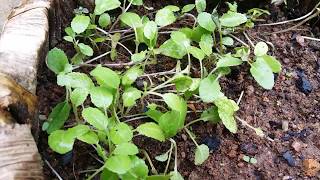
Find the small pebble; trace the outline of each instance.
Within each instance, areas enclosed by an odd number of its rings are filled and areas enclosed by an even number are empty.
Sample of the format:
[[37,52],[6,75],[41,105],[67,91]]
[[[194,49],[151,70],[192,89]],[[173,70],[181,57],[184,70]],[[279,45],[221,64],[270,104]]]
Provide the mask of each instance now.
[[181,135],[181,136],[184,141],[187,141],[187,136],[184,134]]
[[181,157],[184,158],[186,157],[186,153],[185,152],[181,152]]
[[300,152],[302,149],[302,148],[306,147],[306,144],[302,143],[303,142],[294,141],[291,145],[291,146],[296,152]]
[[320,170],[320,164],[317,160],[311,159],[305,159],[303,162],[304,173],[308,176],[316,176],[316,175]]
[[210,136],[205,138],[202,140],[202,143],[207,145],[210,151],[217,151],[219,149],[221,142],[221,141],[218,137],[214,136]]
[[289,127],[289,122],[287,121],[282,121],[282,130],[284,131],[288,131]]
[[250,84],[247,88],[247,93],[249,96],[254,94],[254,87],[251,85]]
[[290,63],[290,59],[288,58],[284,58],[283,61],[283,63],[288,64]]
[[294,167],[296,164],[295,160],[291,154],[290,151],[285,152],[282,156],[283,156],[283,157],[287,162],[289,166]]
[[307,95],[311,93],[313,89],[313,87],[309,80],[308,80],[306,75],[303,70],[298,70],[297,73],[298,77],[297,86],[300,91]]

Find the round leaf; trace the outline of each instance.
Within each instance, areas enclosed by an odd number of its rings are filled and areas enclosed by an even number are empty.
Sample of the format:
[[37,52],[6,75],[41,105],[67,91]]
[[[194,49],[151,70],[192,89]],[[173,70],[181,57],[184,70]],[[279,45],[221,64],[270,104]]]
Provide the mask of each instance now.
[[93,87],[92,89],[91,87],[90,94],[91,100],[92,102],[96,107],[105,109],[109,107],[112,103],[113,101],[113,97],[112,93],[106,88],[104,87]]
[[71,107],[68,102],[65,101],[58,104],[54,107],[52,111],[49,115],[48,119],[49,125],[46,130],[47,130],[48,135],[49,134],[56,130],[60,129],[68,118],[70,113]]
[[237,124],[234,118],[234,112],[238,110],[239,108],[237,104],[232,100],[227,99],[226,97],[223,97],[218,99],[214,102],[218,109],[219,116],[222,121],[222,122],[224,125],[230,132],[235,133],[237,132]]
[[218,79],[214,76],[210,76],[206,78],[205,78],[200,82],[199,91],[200,98],[201,98],[203,102],[209,103],[214,101],[216,99],[220,97],[224,96],[222,92],[221,91],[221,87],[220,87]]
[[207,145],[203,144],[202,144],[198,146],[197,147],[195,154],[195,165],[201,165],[209,156],[209,149]]
[[79,34],[85,31],[88,27],[90,23],[90,17],[83,15],[76,15],[73,19],[71,23],[71,27],[74,32],[78,34]]
[[176,111],[185,113],[187,110],[187,104],[185,100],[177,95],[172,93],[167,93],[163,95],[163,98],[165,102],[171,109]]
[[66,55],[62,50],[57,48],[53,48],[53,49],[49,51],[47,58],[47,65],[50,70],[57,74],[58,74],[65,71],[65,68],[68,63],[68,59]]
[[61,86],[64,86],[74,88],[80,88],[89,89],[94,86],[94,85],[92,81],[86,74],[77,72],[72,72],[65,75],[61,74],[57,76],[57,84]]
[[87,133],[82,135],[76,138],[83,142],[87,143],[88,144],[97,144],[99,142],[99,138],[98,138],[97,134],[91,131],[87,132]]
[[212,36],[209,34],[203,34],[201,37],[201,39],[199,43],[199,45],[202,51],[208,56],[210,56],[212,54],[213,40]]
[[239,59],[231,56],[232,55],[228,54],[219,59],[217,63],[217,67],[225,67],[236,66],[242,64],[242,60]]
[[134,66],[132,67],[124,73],[124,74],[122,78],[122,85],[126,86],[129,85],[130,85],[135,82],[136,79],[143,74],[143,70],[139,67],[141,66]]
[[113,152],[114,154],[119,155],[134,155],[139,153],[138,147],[135,144],[131,143],[124,143],[117,145]]
[[[281,70],[281,64],[278,60],[273,57],[268,55],[265,55],[261,57],[261,58],[265,59],[264,60],[269,66],[274,73],[279,73]],[[260,58],[259,56],[258,58]]]
[[109,87],[113,89],[117,89],[119,86],[120,82],[120,78],[118,74],[110,69],[105,67],[97,66],[94,70],[90,72],[90,75],[94,77],[96,77],[95,78],[100,86]]
[[155,21],[158,25],[162,27],[171,24],[176,21],[176,18],[173,11],[172,11],[168,8],[162,8],[164,9],[160,9],[156,14]]
[[121,3],[119,0],[95,0],[95,8],[94,12],[96,15],[100,15],[105,12],[111,10],[115,9],[119,7],[120,7]]
[[203,12],[199,14],[197,18],[199,25],[205,29],[211,32],[213,32],[215,30],[216,26],[212,18],[211,14],[210,14],[206,12]]
[[195,0],[195,2],[196,8],[198,13],[200,13],[206,10],[206,0]]
[[82,112],[82,115],[85,120],[91,125],[99,130],[103,130],[103,131],[107,130],[108,123],[108,119],[99,109],[90,107],[89,108],[85,108]]
[[78,44],[78,45],[80,49],[80,52],[85,55],[88,56],[92,56],[93,54],[93,49],[89,46],[85,44],[81,43]]
[[222,40],[222,44],[228,46],[232,46],[234,44],[234,40],[230,37],[223,37]]
[[88,90],[83,88],[76,88],[76,89],[72,91],[70,95],[70,99],[72,103],[75,107],[77,107],[83,104],[86,99],[88,95]]
[[195,5],[193,4],[188,4],[183,7],[181,12],[182,14],[185,13],[189,12],[195,8]]
[[105,164],[107,169],[115,173],[119,174],[123,174],[127,172],[131,167],[132,165],[130,157],[125,155],[114,155],[116,156],[112,156],[107,159],[106,164]]
[[259,58],[257,58],[255,62],[251,64],[250,72],[254,78],[258,83],[260,85],[264,88],[267,89],[272,89],[272,88],[274,85],[274,76],[272,70],[269,66],[263,59]]
[[122,22],[127,25],[130,26],[130,27],[135,29],[139,27],[143,26],[141,18],[135,13],[129,12],[125,12],[127,13],[122,14],[120,19],[121,19]]
[[158,30],[157,24],[153,21],[149,21],[145,24],[144,29],[144,35],[147,39],[152,40],[156,37]]
[[162,142],[165,140],[165,137],[162,130],[161,130],[160,126],[155,123],[151,122],[147,123],[145,123],[137,127],[137,131],[141,134],[148,137],[155,139]]
[[141,91],[136,88],[131,87],[127,89],[126,89],[123,94],[122,96],[123,102],[125,107],[130,107],[136,104],[136,100],[140,98],[142,93],[141,92]]
[[257,56],[262,56],[267,54],[268,50],[268,45],[266,43],[262,42],[259,42],[255,45],[254,50],[254,54]]
[[123,123],[121,122],[111,129],[110,133],[110,137],[111,141],[115,144],[119,144],[128,142],[132,140],[133,136],[133,132],[130,126],[129,126],[125,123]]
[[110,15],[107,13],[103,13],[99,18],[98,22],[101,27],[104,28],[108,26],[109,24],[110,26],[111,20]]
[[51,133],[48,138],[48,143],[50,148],[54,151],[60,154],[64,154],[72,150],[74,142],[74,139],[68,137],[65,131],[61,130],[58,130]]
[[231,11],[228,11],[228,12],[222,15],[219,20],[220,20],[220,24],[223,26],[228,27],[235,27],[240,25],[246,22],[247,20],[247,19],[246,15],[239,13]]

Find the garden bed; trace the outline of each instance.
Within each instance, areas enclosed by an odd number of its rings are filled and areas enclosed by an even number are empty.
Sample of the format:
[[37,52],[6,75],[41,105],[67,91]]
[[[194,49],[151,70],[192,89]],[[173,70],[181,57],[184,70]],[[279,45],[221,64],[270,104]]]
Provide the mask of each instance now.
[[[240,108],[236,115],[239,119],[238,124],[239,128],[236,134],[230,133],[221,123],[213,124],[206,122],[199,122],[192,125],[190,129],[196,135],[196,139],[199,144],[206,144],[210,150],[210,156],[201,166],[194,165],[194,159],[195,145],[184,130],[172,138],[177,142],[178,158],[178,170],[185,179],[302,179],[308,176],[312,179],[320,178],[320,173],[310,175],[310,169],[306,168],[306,163],[311,164],[315,161],[320,162],[320,94],[319,90],[320,84],[320,45],[315,41],[301,40],[301,36],[311,36],[312,26],[306,25],[300,26],[292,31],[276,34],[271,33],[292,27],[295,23],[288,23],[284,25],[268,26],[257,26],[246,31],[249,39],[255,44],[262,40],[270,43],[268,47],[273,47],[270,51],[271,55],[277,58],[282,63],[282,71],[275,76],[276,82],[272,90],[265,90],[256,83],[250,74],[248,66],[244,65],[233,68],[231,73],[220,80],[222,90],[227,97],[236,101],[241,97]],[[49,162],[44,166],[46,179],[56,178],[52,168],[64,179],[83,179],[93,173],[103,165],[98,161],[99,157],[92,146],[76,141],[73,151],[63,155],[55,154],[48,146],[47,132],[41,132],[39,140],[39,150],[45,160]],[[37,92],[40,102],[40,112],[42,120],[46,119],[54,106],[65,99],[65,89],[56,84],[56,75],[42,64],[39,74]],[[155,160],[155,156],[159,155],[170,149],[170,142],[162,143],[152,139],[141,136],[136,136],[133,141],[140,148],[145,150],[150,156],[154,165],[159,172],[163,172],[166,164]],[[177,60],[164,56],[159,56],[157,65],[148,65],[144,73],[149,74],[172,70],[176,65]],[[267,8],[271,12],[271,16],[264,16],[267,22],[257,22],[256,24],[270,23],[282,20],[286,20],[285,15],[279,8],[265,4],[261,7]],[[203,111],[208,107],[204,104],[188,102],[188,108],[189,112],[186,119],[187,123],[200,117],[199,111]],[[58,38],[56,43],[50,42],[65,51],[70,58],[74,54],[73,45]],[[123,49],[119,48],[119,55],[116,61],[112,62],[107,58],[101,59],[99,63],[113,63],[128,62],[130,55]],[[156,2],[146,1],[145,6],[159,9],[169,4],[183,6],[176,2]],[[170,27],[192,26],[193,19],[188,17],[173,23]],[[261,128],[266,136],[260,137],[242,121],[246,122],[251,126]],[[148,119],[141,119],[128,122],[135,128],[141,123],[152,121]],[[190,71],[194,77],[200,77],[199,64],[194,62],[195,68]],[[144,107],[136,106],[130,114],[142,113]],[[144,8],[132,9],[140,15],[150,12]],[[151,76],[152,80],[156,83],[160,83],[163,76]],[[141,82],[148,78],[138,78],[134,86],[139,87],[143,86]],[[66,122],[65,127],[70,127],[74,125],[74,116]],[[63,30],[72,19],[65,20],[61,18]],[[247,156],[256,159],[256,163],[245,162]],[[238,37],[250,45],[248,40],[241,32]],[[93,67],[82,67],[81,72],[90,72]],[[134,52],[134,43],[131,42],[125,45]],[[127,66],[117,66],[112,68],[119,71]],[[164,42],[168,37],[159,37],[159,41]],[[66,34],[62,33],[57,37],[62,37]],[[235,41],[235,45],[241,45],[239,42]],[[138,155],[144,157],[143,152]],[[263,35],[270,32],[272,35]],[[185,67],[185,61],[181,67]],[[47,167],[48,163],[53,167]]]

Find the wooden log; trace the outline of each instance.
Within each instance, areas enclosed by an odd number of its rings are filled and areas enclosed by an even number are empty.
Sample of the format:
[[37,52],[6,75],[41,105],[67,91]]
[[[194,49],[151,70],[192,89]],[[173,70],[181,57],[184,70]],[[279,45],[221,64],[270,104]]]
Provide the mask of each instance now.
[[37,70],[38,65],[41,59],[43,61],[48,49],[48,32],[49,28],[48,21],[48,10],[50,6],[49,1],[41,0],[23,0],[22,6],[14,10],[10,15],[0,38],[0,143],[0,179],[43,179],[42,164],[34,138],[31,132],[31,127],[38,128],[37,119],[37,101],[35,95],[36,88]]

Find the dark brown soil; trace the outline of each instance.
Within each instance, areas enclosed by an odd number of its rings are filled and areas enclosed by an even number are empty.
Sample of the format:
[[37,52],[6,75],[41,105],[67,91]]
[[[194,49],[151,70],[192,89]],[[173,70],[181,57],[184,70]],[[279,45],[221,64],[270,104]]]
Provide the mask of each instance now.
[[[248,72],[248,67],[242,66],[233,70],[232,74],[224,78],[222,82],[223,90],[230,99],[238,100],[242,90],[244,93],[237,116],[244,120],[253,126],[262,128],[268,138],[262,138],[258,136],[251,130],[239,123],[239,130],[237,134],[231,134],[221,125],[214,125],[207,123],[199,123],[192,126],[192,131],[197,137],[197,142],[207,142],[209,138],[222,143],[216,146],[217,150],[211,152],[208,160],[200,166],[195,166],[193,162],[195,146],[183,131],[174,138],[178,145],[179,172],[188,180],[236,179],[320,179],[320,172],[314,177],[307,177],[304,173],[302,163],[304,159],[314,159],[320,162],[320,49],[320,45],[306,40],[303,44],[296,38],[300,35],[310,36],[311,27],[307,25],[299,27],[299,30],[291,31],[282,34],[262,35],[266,33],[270,33],[290,27],[295,24],[287,24],[282,26],[275,26],[257,27],[247,32],[253,43],[257,43],[260,38],[273,44],[274,50],[270,53],[280,60],[283,66],[282,72],[277,76],[275,87],[271,90],[267,91],[258,86]],[[76,143],[73,154],[62,156],[52,152],[47,144],[47,133],[41,132],[39,142],[39,150],[43,156],[60,175],[63,179],[83,179],[90,173],[85,170],[97,169],[102,165],[96,160],[97,156],[93,148],[81,143]],[[64,89],[56,85],[55,75],[46,68],[42,68],[39,73],[37,94],[40,101],[40,114],[47,117],[53,107],[64,98]],[[161,144],[148,138],[138,137],[134,141],[140,147],[146,150],[152,158],[166,151],[170,147],[169,143]],[[310,93],[302,92],[299,88],[299,74],[302,70],[305,74],[305,78],[313,86]],[[157,69],[151,68],[147,71],[154,72],[175,67],[168,57],[159,58],[159,65]],[[273,7],[271,19],[279,20],[284,18],[283,13]],[[45,164],[45,175],[47,179],[55,179],[56,177],[50,168]],[[244,155],[256,158],[257,164],[249,164],[242,159]],[[152,161],[161,173],[164,168],[164,164]],[[163,3],[158,1],[149,5],[155,7],[164,7]],[[286,152],[291,155],[294,162],[286,160],[283,156]],[[66,50],[71,56],[72,52],[68,52],[70,47],[58,43],[58,46]],[[197,115],[193,113],[188,115],[188,120],[196,119]],[[281,127],[288,122],[288,130]],[[165,2],[166,4],[179,4],[176,2]],[[296,148],[296,144],[301,145],[300,149]],[[239,38],[246,40],[241,34]]]

